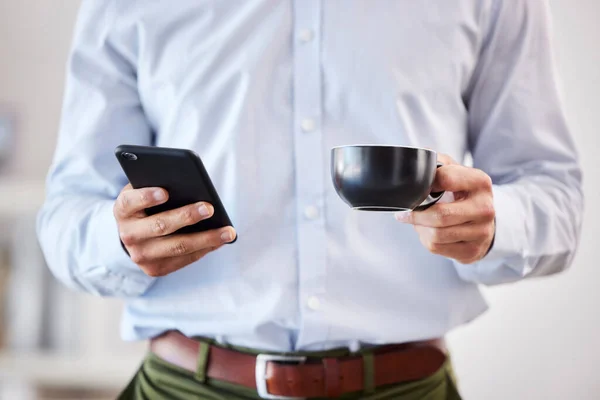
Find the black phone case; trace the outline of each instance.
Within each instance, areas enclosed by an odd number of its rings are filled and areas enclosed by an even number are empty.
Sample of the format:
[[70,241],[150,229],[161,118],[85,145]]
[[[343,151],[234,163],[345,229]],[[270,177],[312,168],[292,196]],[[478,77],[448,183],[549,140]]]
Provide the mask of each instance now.
[[[192,150],[150,146],[128,145],[120,145],[115,150],[116,157],[133,188],[158,187],[166,189],[170,196],[166,203],[146,209],[146,214],[151,215],[201,201],[209,202],[214,208],[214,215],[210,218],[180,229],[176,233],[185,233],[205,231],[233,225],[199,156]],[[237,241],[237,237],[231,243]]]

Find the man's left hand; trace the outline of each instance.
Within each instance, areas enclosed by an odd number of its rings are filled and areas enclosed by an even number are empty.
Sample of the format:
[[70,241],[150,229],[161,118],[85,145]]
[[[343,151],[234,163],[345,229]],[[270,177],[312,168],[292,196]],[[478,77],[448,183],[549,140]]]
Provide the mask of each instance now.
[[453,192],[455,201],[450,203],[438,203],[423,211],[405,212],[396,213],[396,219],[405,223],[412,224],[419,235],[421,242],[430,252],[454,259],[463,264],[469,264],[481,260],[487,253],[492,243],[495,232],[495,212],[493,204],[492,183],[491,178],[481,170],[460,165],[446,155],[439,155],[439,161],[445,165],[437,169],[433,191],[442,191]]

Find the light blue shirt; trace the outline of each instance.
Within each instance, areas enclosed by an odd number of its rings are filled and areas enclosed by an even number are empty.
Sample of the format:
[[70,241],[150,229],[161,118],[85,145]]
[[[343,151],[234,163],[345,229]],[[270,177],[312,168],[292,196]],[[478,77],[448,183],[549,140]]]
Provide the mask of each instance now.
[[[319,349],[435,338],[479,316],[487,307],[478,287],[557,272],[570,265],[578,244],[583,202],[578,155],[563,115],[552,51],[547,1],[539,0],[320,0],[170,1],[83,0],[70,56],[59,141],[47,181],[47,198],[38,218],[38,235],[50,268],[67,286],[100,295],[126,298],[121,334],[126,340],[145,339],[170,328],[248,347],[277,350]],[[386,144],[428,147],[462,161],[469,152],[475,165],[493,178],[498,231],[492,251],[481,261],[468,266],[427,252],[412,227],[397,222],[390,214],[353,211],[335,194],[328,165],[331,147],[357,143]],[[166,277],[147,277],[121,249],[112,203],[127,181],[112,151],[122,143],[194,149],[201,156],[239,234],[239,240]]]

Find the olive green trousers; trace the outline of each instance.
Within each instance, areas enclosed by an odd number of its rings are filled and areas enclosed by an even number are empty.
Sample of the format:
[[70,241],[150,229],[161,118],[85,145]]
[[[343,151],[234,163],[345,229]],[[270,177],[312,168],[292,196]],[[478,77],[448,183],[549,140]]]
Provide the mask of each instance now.
[[[226,382],[210,379],[205,376],[206,360],[206,355],[199,354],[198,371],[194,373],[167,362],[152,353],[148,353],[140,368],[128,385],[118,398],[120,400],[152,400],[156,399],[175,400],[201,399],[212,400],[235,400],[260,399],[256,391],[248,388]],[[363,392],[346,394],[340,399],[385,400],[389,399],[402,400],[460,400],[453,373],[449,358],[442,367],[432,375],[420,380],[373,389],[368,389]],[[333,356],[335,357],[349,354],[347,349],[338,349],[322,352],[306,352],[293,354],[317,357]],[[373,382],[372,357],[367,350],[362,350],[357,354],[362,354],[365,361],[365,382]],[[257,352],[250,349],[234,348],[256,354]]]

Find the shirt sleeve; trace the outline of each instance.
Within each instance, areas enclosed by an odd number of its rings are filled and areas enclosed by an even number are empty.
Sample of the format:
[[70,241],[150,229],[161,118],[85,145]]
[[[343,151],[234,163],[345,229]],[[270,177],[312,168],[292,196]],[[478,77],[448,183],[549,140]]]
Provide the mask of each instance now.
[[140,103],[134,67],[135,43],[126,41],[127,35],[120,35],[115,23],[117,14],[112,1],[84,0],[79,11],[73,42],[69,57],[63,107],[57,145],[46,183],[46,198],[37,218],[37,232],[40,244],[48,265],[55,276],[70,287],[103,296],[132,297],[141,295],[149,288],[154,279],[144,274],[130,259],[121,246],[116,221],[112,213],[114,201],[127,181],[114,155],[114,149],[120,144],[151,144],[152,133]]
[[468,281],[491,285],[515,281],[532,276],[548,275],[564,270],[572,263],[579,241],[584,201],[582,191],[582,176],[576,147],[566,122],[561,102],[551,39],[550,11],[547,0],[496,0],[488,19],[489,25],[478,63],[465,99],[469,114],[469,139],[474,166],[491,175],[496,213],[496,234],[494,244],[487,256],[479,262],[469,265],[454,262],[460,276]]

